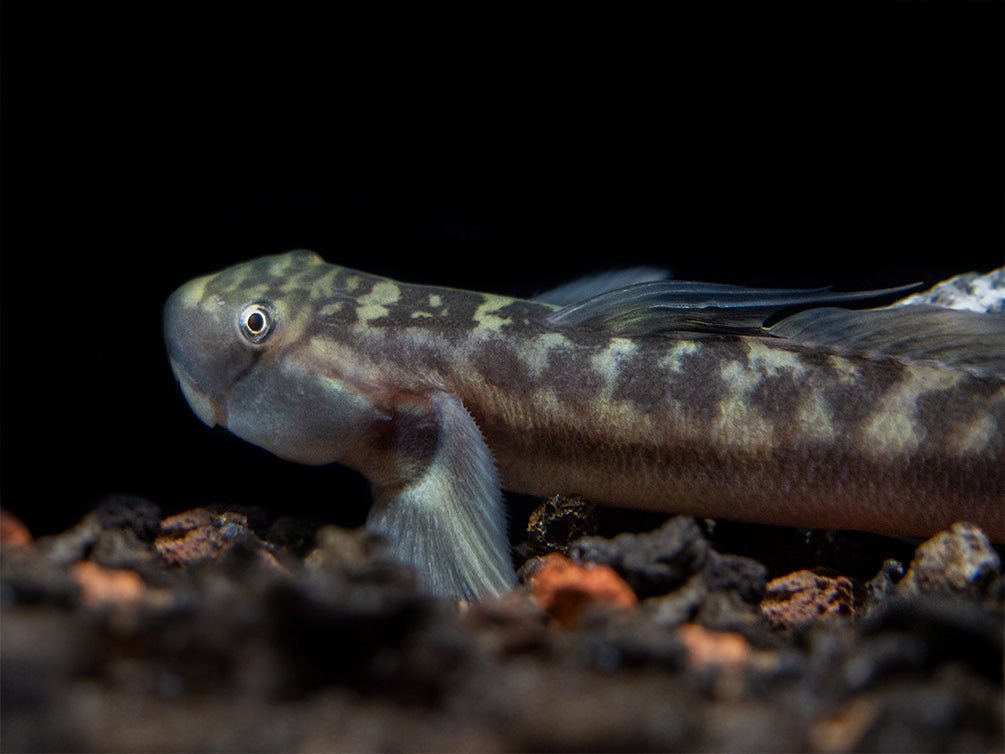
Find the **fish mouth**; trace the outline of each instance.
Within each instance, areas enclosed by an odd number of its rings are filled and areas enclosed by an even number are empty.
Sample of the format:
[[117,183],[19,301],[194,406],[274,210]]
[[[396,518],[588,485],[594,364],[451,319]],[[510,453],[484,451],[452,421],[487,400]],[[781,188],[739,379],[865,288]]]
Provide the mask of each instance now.
[[190,407],[200,420],[211,428],[217,425],[226,426],[227,414],[225,406],[221,402],[215,400],[208,394],[196,387],[184,368],[175,358],[169,357],[170,365],[185,398]]

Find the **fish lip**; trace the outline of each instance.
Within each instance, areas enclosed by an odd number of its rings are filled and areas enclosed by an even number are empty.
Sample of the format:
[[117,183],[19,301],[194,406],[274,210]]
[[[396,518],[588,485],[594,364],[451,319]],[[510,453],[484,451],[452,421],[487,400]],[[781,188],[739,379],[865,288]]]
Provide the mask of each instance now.
[[227,420],[227,412],[224,404],[216,400],[210,395],[197,387],[182,364],[174,358],[169,356],[170,365],[185,398],[191,409],[202,422],[211,428],[217,425],[226,426]]

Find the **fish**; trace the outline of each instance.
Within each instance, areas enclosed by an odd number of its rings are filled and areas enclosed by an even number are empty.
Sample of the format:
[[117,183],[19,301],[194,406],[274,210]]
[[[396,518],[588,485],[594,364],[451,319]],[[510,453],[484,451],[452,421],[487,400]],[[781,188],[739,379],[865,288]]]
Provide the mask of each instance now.
[[923,304],[857,310],[841,306],[912,288],[842,293],[827,288],[776,289],[671,280],[658,268],[635,268],[590,278],[526,299],[452,288],[410,284],[328,263],[312,251],[298,250],[247,261],[184,283],[165,302],[163,323],[169,363],[187,402],[198,418],[293,462],[316,465],[339,462],[367,476],[374,496],[365,526],[385,539],[391,555],[414,568],[419,582],[429,593],[470,600],[499,595],[515,585],[503,490],[532,495],[579,494],[598,503],[653,511],[806,528],[865,530],[903,536],[928,536],[962,519],[980,526],[997,542],[1005,535],[1005,311],[982,313]]

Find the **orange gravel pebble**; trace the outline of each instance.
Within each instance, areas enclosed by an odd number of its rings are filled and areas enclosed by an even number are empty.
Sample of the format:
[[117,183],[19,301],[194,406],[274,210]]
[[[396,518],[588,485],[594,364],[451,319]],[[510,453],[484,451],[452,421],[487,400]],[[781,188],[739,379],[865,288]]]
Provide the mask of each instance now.
[[4,510],[0,510],[0,542],[3,546],[20,547],[25,547],[31,545],[32,541],[32,537],[26,526],[15,516]]
[[678,636],[687,649],[687,662],[691,668],[720,667],[735,667],[744,665],[750,657],[752,651],[749,642],[739,633],[724,631],[713,631],[695,623],[686,623],[679,628]]
[[109,604],[118,605],[129,605],[137,603],[142,597],[145,590],[145,585],[141,577],[134,571],[126,569],[109,569],[89,561],[82,561],[75,564],[72,569],[74,576],[81,588],[83,604],[89,607],[96,607]]
[[633,607],[639,599],[625,581],[610,566],[594,564],[580,564],[563,555],[554,553],[544,557],[529,582],[532,593],[544,610],[558,623],[564,625],[573,625],[588,607],[595,604],[603,604],[620,608]]

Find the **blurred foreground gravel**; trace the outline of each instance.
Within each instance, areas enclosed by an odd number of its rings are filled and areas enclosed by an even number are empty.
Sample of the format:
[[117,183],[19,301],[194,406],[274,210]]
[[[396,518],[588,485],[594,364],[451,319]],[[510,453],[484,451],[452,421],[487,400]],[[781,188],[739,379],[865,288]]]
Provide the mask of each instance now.
[[514,551],[522,583],[504,598],[464,606],[418,594],[408,571],[383,557],[381,543],[365,533],[259,510],[196,509],[164,519],[155,504],[138,498],[111,498],[67,532],[35,540],[11,515],[3,516],[0,745],[4,751],[1003,751],[1003,585],[999,553],[979,530],[962,523],[918,546],[871,535],[807,532],[671,518],[650,531],[602,537],[592,505],[559,497],[541,505]]

